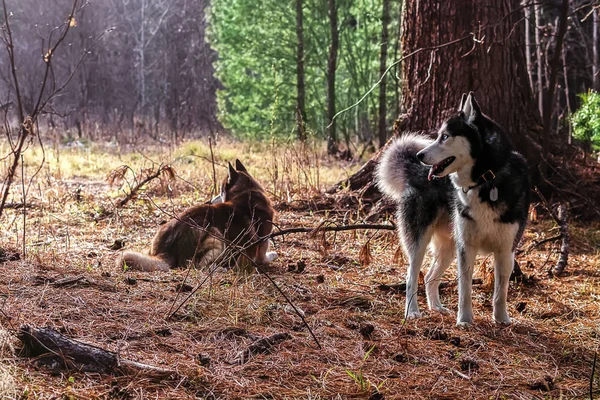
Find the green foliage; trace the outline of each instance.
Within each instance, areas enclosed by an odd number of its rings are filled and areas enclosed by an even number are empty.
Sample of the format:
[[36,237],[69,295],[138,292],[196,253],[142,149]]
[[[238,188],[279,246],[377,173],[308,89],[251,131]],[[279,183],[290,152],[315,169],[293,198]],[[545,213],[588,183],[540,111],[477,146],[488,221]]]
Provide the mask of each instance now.
[[596,149],[600,148],[600,94],[590,89],[588,92],[579,94],[579,96],[582,101],[580,108],[574,113],[570,117],[573,129],[573,136],[577,139],[593,145]]
[[[219,55],[214,69],[224,88],[218,92],[219,120],[239,138],[269,138],[273,135],[284,137],[294,137],[296,97],[296,22],[295,1],[221,0],[212,4],[209,14],[208,40]],[[336,78],[336,107],[338,111],[356,102],[378,79],[382,0],[338,0],[339,45]],[[328,122],[326,118],[326,72],[330,38],[327,2],[316,0],[304,0],[303,17],[305,58],[306,120],[308,131],[323,136]],[[368,134],[376,124],[377,102],[377,90],[358,107],[338,117],[338,128],[342,134]],[[388,65],[397,57],[398,17],[392,12],[389,29]],[[395,118],[397,83],[388,76],[389,121]],[[400,10],[399,3],[392,2],[391,10]]]

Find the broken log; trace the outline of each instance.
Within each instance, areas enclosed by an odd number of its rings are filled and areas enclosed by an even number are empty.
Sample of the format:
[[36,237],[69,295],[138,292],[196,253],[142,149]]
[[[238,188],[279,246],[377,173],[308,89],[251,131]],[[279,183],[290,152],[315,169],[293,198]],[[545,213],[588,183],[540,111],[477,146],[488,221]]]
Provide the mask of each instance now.
[[231,364],[243,364],[249,361],[252,356],[262,353],[266,353],[270,351],[272,347],[286,340],[291,339],[291,334],[285,333],[277,333],[273,335],[265,337],[255,341],[249,345],[246,349],[239,353],[231,362]]
[[25,353],[31,357],[36,357],[40,364],[53,369],[74,369],[79,371],[113,375],[144,374],[160,379],[165,379],[171,377],[176,378],[178,374],[174,371],[122,358],[116,353],[66,337],[52,328],[45,328],[31,327],[26,325],[21,327],[18,336],[24,346]]

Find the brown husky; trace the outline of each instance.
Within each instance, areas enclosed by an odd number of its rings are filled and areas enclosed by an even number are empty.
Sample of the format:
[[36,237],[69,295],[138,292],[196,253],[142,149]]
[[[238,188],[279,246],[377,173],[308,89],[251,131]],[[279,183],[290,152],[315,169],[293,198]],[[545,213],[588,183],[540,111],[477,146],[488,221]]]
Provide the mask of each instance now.
[[[126,267],[132,269],[146,271],[166,271],[171,268],[186,267],[191,263],[196,266],[205,266],[213,262],[227,247],[235,254],[244,254],[234,260],[249,258],[256,263],[269,263],[277,257],[277,253],[268,251],[269,242],[260,240],[271,233],[275,212],[263,188],[248,172],[238,159],[235,168],[229,163],[229,174],[222,186],[221,194],[213,199],[211,203],[192,207],[160,227],[153,240],[149,255],[132,252],[125,252],[116,259],[118,268]],[[234,246],[243,250],[236,252]]]

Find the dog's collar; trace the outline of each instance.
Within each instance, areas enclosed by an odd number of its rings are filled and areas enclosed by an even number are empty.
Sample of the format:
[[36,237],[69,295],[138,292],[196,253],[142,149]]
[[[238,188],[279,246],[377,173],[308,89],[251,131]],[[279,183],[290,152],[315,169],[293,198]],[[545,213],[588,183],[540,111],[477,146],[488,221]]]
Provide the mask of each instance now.
[[496,177],[496,176],[492,170],[488,170],[482,174],[478,179],[476,185],[467,187],[466,191],[465,188],[461,188],[464,194],[468,193],[471,190],[476,188],[488,182],[493,182]]

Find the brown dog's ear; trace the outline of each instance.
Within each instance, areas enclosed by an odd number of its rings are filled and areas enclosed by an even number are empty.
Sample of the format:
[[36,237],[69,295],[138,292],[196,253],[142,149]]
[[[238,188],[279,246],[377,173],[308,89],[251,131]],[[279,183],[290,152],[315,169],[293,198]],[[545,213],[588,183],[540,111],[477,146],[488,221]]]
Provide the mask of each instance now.
[[236,170],[239,171],[248,173],[247,169],[245,167],[239,159],[236,159]]
[[236,170],[229,161],[228,163],[228,182],[230,183],[238,176],[238,172]]

